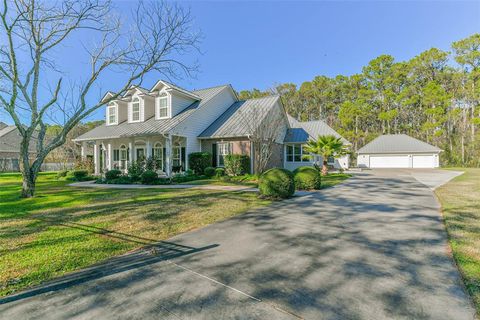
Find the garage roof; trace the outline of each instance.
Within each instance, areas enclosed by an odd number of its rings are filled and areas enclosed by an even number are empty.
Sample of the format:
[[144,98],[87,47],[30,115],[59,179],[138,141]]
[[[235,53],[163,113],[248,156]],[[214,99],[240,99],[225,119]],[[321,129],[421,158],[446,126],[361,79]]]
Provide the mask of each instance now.
[[404,134],[395,134],[393,135],[382,135],[378,137],[363,147],[358,150],[358,154],[380,154],[403,153],[437,153],[443,151],[437,147],[417,139]]

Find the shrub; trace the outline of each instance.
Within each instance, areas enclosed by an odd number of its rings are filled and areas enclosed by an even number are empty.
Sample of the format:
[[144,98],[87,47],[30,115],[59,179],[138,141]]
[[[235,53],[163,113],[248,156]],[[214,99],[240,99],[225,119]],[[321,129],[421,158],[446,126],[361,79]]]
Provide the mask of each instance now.
[[144,167],[142,163],[138,161],[137,161],[130,163],[128,167],[128,175],[133,182],[138,181],[139,181],[142,175],[145,171]]
[[74,166],[74,170],[87,170],[89,174],[94,172],[94,163],[93,158],[89,157],[85,158],[87,159],[82,159],[80,158],[75,161]]
[[223,168],[216,168],[215,171],[215,175],[217,178],[221,177],[225,175],[225,169]]
[[106,172],[105,175],[106,180],[112,180],[116,179],[120,177],[122,173],[120,170],[114,169]]
[[117,177],[116,179],[110,180],[109,180],[104,181],[108,184],[130,184],[132,183],[131,179],[127,176],[122,176],[124,175]]
[[210,167],[206,167],[204,170],[204,174],[208,177],[210,178],[214,176],[216,172],[215,169],[216,168]]
[[194,171],[190,169],[189,169],[185,171],[185,175],[188,176],[193,176],[194,175]]
[[212,156],[210,153],[206,152],[195,152],[189,154],[189,168],[190,168],[196,173],[194,174],[200,175],[205,172],[203,171],[212,164]]
[[296,189],[303,190],[320,189],[321,185],[321,176],[319,171],[312,167],[308,166],[303,166],[298,168],[293,172],[295,185]]
[[290,197],[294,194],[295,190],[295,185],[292,173],[285,169],[277,168],[273,168],[268,170],[261,175],[259,181],[259,186],[260,194],[267,197],[278,198],[286,198]]
[[80,181],[81,181],[87,178],[88,176],[88,171],[86,170],[74,170],[73,172],[72,170],[72,175],[75,180]]
[[59,179],[67,176],[68,172],[68,170],[61,170],[63,171],[59,171],[56,176],[57,179]]
[[226,174],[234,176],[243,175],[241,174],[249,173],[250,165],[250,159],[247,155],[235,154],[225,155],[225,170]]
[[155,182],[158,178],[158,174],[154,171],[150,170],[147,170],[142,173],[140,178],[142,184],[154,184]]

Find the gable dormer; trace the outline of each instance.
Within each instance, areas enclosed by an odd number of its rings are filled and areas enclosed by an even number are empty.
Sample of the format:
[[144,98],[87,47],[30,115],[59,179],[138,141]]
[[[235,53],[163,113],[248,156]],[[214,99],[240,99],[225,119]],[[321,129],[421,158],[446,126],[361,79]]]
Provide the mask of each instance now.
[[153,87],[150,92],[152,94],[155,96],[155,118],[158,120],[172,118],[196,101],[200,101],[200,98],[194,94],[186,90],[180,88],[167,82],[160,80]]
[[127,101],[127,114],[128,122],[131,123],[143,122],[153,116],[154,112],[154,101],[153,97],[149,94],[147,90],[139,87],[131,87],[125,94],[123,98],[124,101]]

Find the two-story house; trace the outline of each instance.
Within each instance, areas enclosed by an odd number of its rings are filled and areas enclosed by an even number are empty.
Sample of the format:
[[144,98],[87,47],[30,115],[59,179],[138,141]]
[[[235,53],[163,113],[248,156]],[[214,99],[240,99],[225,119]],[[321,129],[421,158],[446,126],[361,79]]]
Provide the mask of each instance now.
[[[188,155],[193,152],[203,151],[210,152],[213,156],[212,166],[223,166],[224,156],[232,153],[249,155],[252,162],[252,172],[254,167],[254,149],[252,136],[259,130],[275,129],[274,147],[267,167],[282,167],[293,169],[299,166],[313,164],[310,160],[304,159],[302,146],[310,138],[315,138],[319,135],[329,134],[340,135],[322,121],[299,122],[286,114],[279,96],[271,96],[255,99],[239,100],[231,85],[225,85],[204,89],[189,91],[162,80],[156,83],[150,90],[134,86],[122,97],[109,103],[105,108],[106,123],[76,138],[76,142],[82,143],[84,151],[87,141],[94,142],[94,161],[96,174],[115,168],[126,170],[130,162],[146,157],[156,157],[165,175],[169,176],[174,172],[188,169]],[[331,159],[331,164],[339,168],[348,168],[348,155],[339,159]],[[114,93],[108,92],[103,99],[110,97]]]

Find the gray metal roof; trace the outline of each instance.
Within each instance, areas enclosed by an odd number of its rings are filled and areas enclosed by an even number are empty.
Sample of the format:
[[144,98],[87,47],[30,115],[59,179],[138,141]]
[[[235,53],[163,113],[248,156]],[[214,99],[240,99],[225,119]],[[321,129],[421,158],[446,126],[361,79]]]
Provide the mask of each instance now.
[[382,135],[378,137],[358,150],[358,154],[379,154],[402,153],[437,153],[443,151],[437,147],[404,134],[395,134],[393,135]]
[[[7,126],[0,129],[0,152],[20,152],[20,146],[22,139],[22,137],[16,126],[12,125],[11,126]],[[29,143],[29,152],[35,152],[36,148],[36,143]],[[32,141],[37,139],[37,135],[34,133],[32,137]]]
[[199,135],[199,138],[218,138],[243,137],[252,134],[252,130],[258,126],[268,113],[279,100],[279,96],[275,95],[266,97],[239,101],[233,104],[218,118],[206,129]]
[[338,138],[341,138],[342,142],[346,144],[351,144],[349,142],[323,121],[319,120],[304,122],[300,122],[291,116],[289,114],[288,118],[290,126],[290,129],[288,129],[284,141],[286,143],[301,143],[306,142],[310,139],[316,139],[320,136],[325,135],[333,135]]
[[104,124],[95,128],[88,132],[74,139],[74,141],[82,141],[106,139],[146,135],[151,135],[167,133],[182,121],[192,114],[195,110],[199,108],[226,87],[225,85],[217,87],[193,91],[194,94],[199,96],[201,100],[194,103],[172,118],[168,119],[157,120],[154,116],[143,122],[137,123],[129,123],[125,121],[117,125],[108,126]]

